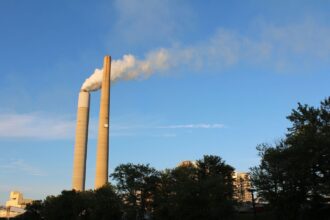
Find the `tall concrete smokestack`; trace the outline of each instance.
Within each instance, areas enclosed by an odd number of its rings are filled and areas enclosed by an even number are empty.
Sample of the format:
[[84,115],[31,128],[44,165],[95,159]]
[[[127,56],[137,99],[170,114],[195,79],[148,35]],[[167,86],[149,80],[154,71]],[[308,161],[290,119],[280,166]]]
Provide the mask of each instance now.
[[90,96],[89,92],[84,91],[80,91],[78,101],[77,120],[76,131],[76,135],[74,151],[73,179],[73,189],[80,191],[83,191],[85,188],[86,161],[87,147],[88,136],[88,132],[89,112]]
[[111,60],[111,56],[105,56],[104,59],[103,76],[101,90],[100,107],[98,135],[97,146],[96,168],[95,189],[99,188],[105,185],[108,181],[108,168],[109,146],[109,108],[110,94]]

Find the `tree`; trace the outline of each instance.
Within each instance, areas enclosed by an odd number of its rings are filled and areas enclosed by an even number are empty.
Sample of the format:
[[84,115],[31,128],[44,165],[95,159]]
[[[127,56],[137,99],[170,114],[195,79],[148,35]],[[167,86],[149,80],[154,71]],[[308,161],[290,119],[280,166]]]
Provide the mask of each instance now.
[[221,157],[217,156],[209,155],[205,155],[202,159],[197,161],[198,178],[201,189],[200,195],[202,203],[203,211],[201,214],[203,215],[203,219],[227,219],[232,217],[234,201],[233,202],[234,191],[233,180],[233,176],[234,168],[224,162]]
[[157,220],[160,220],[175,219],[174,213],[175,213],[174,209],[176,208],[176,203],[174,195],[174,190],[173,188],[174,184],[174,180],[172,176],[172,170],[168,169],[167,169],[161,172],[160,173],[158,182],[158,186],[155,191],[154,200],[152,204],[153,210],[153,218]]
[[21,216],[20,216],[15,219],[20,219],[25,220],[23,219],[30,220],[42,220],[41,215],[42,205],[43,207],[42,201],[38,200],[37,201],[33,201],[32,204],[28,204],[26,208],[26,212]]
[[259,145],[257,148],[262,159],[260,165],[251,169],[251,179],[253,184],[256,188],[259,196],[263,198],[269,202],[274,212],[279,219],[294,219],[298,216],[298,212],[305,200],[306,192],[303,181],[302,174],[296,166],[293,166],[294,160],[289,154],[287,146],[282,140],[274,146],[266,145],[267,144]]
[[151,212],[151,203],[153,200],[154,192],[157,185],[158,178],[159,174],[156,170],[148,165],[144,165],[140,164],[135,165],[130,163],[126,164],[123,164],[116,167],[114,173],[110,176],[117,182],[116,186],[119,194],[124,203],[124,213],[126,219],[144,219],[146,215]]
[[85,195],[85,202],[89,199],[93,201],[90,201],[91,206],[90,207],[90,218],[88,219],[94,219],[103,220],[112,219],[116,220],[117,219],[121,219],[122,213],[122,202],[118,195],[115,192],[114,188],[109,184],[92,192],[92,195]]
[[304,157],[305,161],[304,165],[308,173],[309,199],[313,202],[317,203],[324,199],[324,195],[330,195],[330,97],[321,102],[320,108],[311,107],[307,105],[298,104],[297,110],[293,110],[291,114],[287,118],[293,123],[292,127],[288,129],[287,142],[301,157]]
[[197,163],[190,163],[186,165],[177,167],[172,170],[166,170],[161,173],[159,186],[156,192],[154,204],[154,219],[159,219],[163,220],[168,219],[179,220],[183,219],[188,220],[230,219],[232,217],[233,209],[233,181],[232,176],[233,168],[225,163],[219,156],[204,156],[203,159],[197,161]]
[[269,201],[270,205],[280,219],[297,219],[303,216],[307,219],[322,219],[322,213],[326,208],[327,199],[330,194],[329,186],[330,184],[330,97],[321,102],[320,108],[312,107],[298,103],[297,109],[292,110],[292,112],[287,118],[291,121],[292,125],[289,129],[285,139],[273,146],[264,144],[257,147],[261,158],[261,162],[259,166],[252,168],[252,181],[260,196]]
[[200,192],[200,187],[198,183],[197,171],[196,167],[192,166],[186,166],[182,167],[177,167],[171,171],[171,176],[172,180],[168,190],[171,193],[168,195],[168,199],[171,203],[171,205],[168,209],[170,210],[169,216],[171,216],[173,220],[180,219],[184,219],[191,220],[196,219],[201,219],[200,213],[199,208],[200,210],[201,201],[199,196]]
[[41,213],[44,218],[50,220],[62,219],[65,220],[75,219],[84,214],[84,210],[88,209],[87,208],[84,203],[84,201],[79,198],[79,193],[73,190],[74,191],[62,191],[62,193],[58,196],[47,196],[47,197],[43,203],[43,209]]
[[41,219],[54,220],[62,219],[67,220],[77,219],[84,220],[88,220],[101,219],[99,220],[112,219],[117,220],[121,219],[122,214],[121,209],[121,201],[114,191],[112,185],[107,185],[95,191],[92,190],[88,191],[78,192],[73,190],[69,191],[63,191],[59,196],[49,196],[43,201],[38,201],[27,206],[27,212],[22,217],[22,219],[31,220]]
[[183,166],[179,166],[173,169],[168,169],[160,172],[149,166],[139,164],[135,165],[130,163],[121,165],[115,168],[114,173],[110,175],[116,182],[117,191],[124,203],[124,218],[129,220],[132,219],[146,219],[148,216],[156,220],[165,220],[169,219],[176,220],[204,220],[228,219],[232,216],[233,210],[233,182],[232,175],[234,169],[228,165],[218,156],[206,156],[194,163],[189,163]]

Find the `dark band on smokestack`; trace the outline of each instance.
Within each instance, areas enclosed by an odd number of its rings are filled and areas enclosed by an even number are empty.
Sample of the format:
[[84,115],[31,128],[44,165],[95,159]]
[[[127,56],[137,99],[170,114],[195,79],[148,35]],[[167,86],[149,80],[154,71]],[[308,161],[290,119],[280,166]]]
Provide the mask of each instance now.
[[82,191],[85,190],[85,186],[86,164],[87,146],[88,136],[89,109],[90,101],[90,96],[89,92],[84,91],[80,91],[78,101],[77,120],[76,131],[76,135],[74,151],[74,157],[72,186],[74,190]]
[[101,187],[108,183],[108,178],[109,144],[109,110],[110,92],[111,70],[111,56],[105,56],[104,58],[103,77],[101,91],[100,105],[99,124],[98,136],[97,145],[96,168],[95,187],[96,189]]

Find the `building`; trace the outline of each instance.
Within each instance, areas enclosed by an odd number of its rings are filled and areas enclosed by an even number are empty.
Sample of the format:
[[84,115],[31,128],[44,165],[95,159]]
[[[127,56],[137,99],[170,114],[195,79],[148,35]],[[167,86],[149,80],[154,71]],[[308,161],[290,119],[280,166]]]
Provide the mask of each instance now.
[[234,172],[233,175],[233,181],[235,188],[236,193],[235,194],[235,199],[236,199],[240,202],[251,202],[252,200],[252,195],[250,191],[251,187],[251,184],[250,177],[249,173],[243,172]]
[[6,203],[6,205],[4,209],[0,210],[0,218],[13,218],[24,213],[27,204],[30,204],[34,201],[31,199],[25,199],[23,196],[23,194],[17,191],[12,191],[10,194],[9,200]]
[[197,168],[197,164],[196,161],[194,161],[186,160],[181,162],[176,166],[179,167],[192,167]]

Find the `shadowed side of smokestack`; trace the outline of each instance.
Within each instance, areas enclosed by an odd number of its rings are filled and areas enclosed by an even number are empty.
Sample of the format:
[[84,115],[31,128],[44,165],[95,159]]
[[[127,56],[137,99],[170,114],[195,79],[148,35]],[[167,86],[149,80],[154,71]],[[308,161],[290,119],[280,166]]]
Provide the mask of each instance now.
[[88,136],[89,111],[90,100],[90,96],[89,92],[84,91],[80,91],[78,101],[77,120],[76,131],[76,135],[74,151],[73,177],[72,188],[76,190],[81,191],[85,190],[85,186],[86,164],[87,146]]
[[111,57],[106,55],[104,58],[103,77],[101,91],[100,106],[99,123],[98,134],[97,147],[96,168],[95,187],[96,189],[101,187],[108,183],[108,169],[109,147],[109,109],[110,93]]

